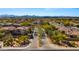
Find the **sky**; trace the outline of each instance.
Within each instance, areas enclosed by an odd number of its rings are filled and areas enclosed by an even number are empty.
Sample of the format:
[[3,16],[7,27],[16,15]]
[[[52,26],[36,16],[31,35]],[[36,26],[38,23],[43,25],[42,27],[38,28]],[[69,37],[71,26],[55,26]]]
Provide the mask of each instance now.
[[0,8],[0,15],[20,15],[18,16],[25,15],[30,15],[43,16],[79,16],[79,8]]

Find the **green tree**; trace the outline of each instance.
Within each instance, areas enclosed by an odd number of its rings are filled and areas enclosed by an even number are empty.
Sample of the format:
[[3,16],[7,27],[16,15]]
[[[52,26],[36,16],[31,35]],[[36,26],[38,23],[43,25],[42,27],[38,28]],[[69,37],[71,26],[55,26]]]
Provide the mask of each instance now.
[[30,26],[32,24],[29,22],[23,22],[19,24],[22,26]]

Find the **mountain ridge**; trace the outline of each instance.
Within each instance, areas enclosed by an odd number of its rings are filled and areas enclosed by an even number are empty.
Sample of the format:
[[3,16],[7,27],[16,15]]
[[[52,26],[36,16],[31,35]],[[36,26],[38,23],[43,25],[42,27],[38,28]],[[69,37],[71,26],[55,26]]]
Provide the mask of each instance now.
[[22,16],[14,15],[0,15],[0,18],[15,18],[19,17],[26,18],[77,18],[78,17],[79,19],[79,16],[42,16],[30,15],[20,15]]

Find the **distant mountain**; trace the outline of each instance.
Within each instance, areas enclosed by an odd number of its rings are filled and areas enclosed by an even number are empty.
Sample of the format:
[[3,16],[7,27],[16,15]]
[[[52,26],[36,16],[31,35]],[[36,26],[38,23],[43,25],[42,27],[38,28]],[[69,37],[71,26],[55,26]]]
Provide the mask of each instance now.
[[31,15],[33,16],[29,15],[25,15],[21,16],[11,15],[0,15],[0,18],[18,18],[16,17],[25,18],[34,18],[41,17],[39,16]]
[[42,16],[30,15],[25,15],[21,16],[13,15],[0,15],[0,18],[19,18],[17,17],[22,18],[79,18],[78,16]]
[[0,15],[0,18],[14,18],[18,16],[12,15]]

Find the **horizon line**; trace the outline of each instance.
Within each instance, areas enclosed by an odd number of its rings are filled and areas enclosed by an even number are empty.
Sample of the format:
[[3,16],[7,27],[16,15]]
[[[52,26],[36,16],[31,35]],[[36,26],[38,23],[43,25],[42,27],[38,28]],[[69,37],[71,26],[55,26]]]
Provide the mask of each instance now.
[[31,15],[27,14],[21,15],[9,14],[0,14],[0,16],[8,16],[6,15],[11,16],[9,15],[18,16],[38,16],[42,17],[46,16],[53,17],[60,17],[60,16],[65,17],[79,17],[79,16],[75,16],[67,15],[69,16],[63,15],[58,15],[58,16],[56,15],[57,16],[53,15],[55,16],[51,15]]

